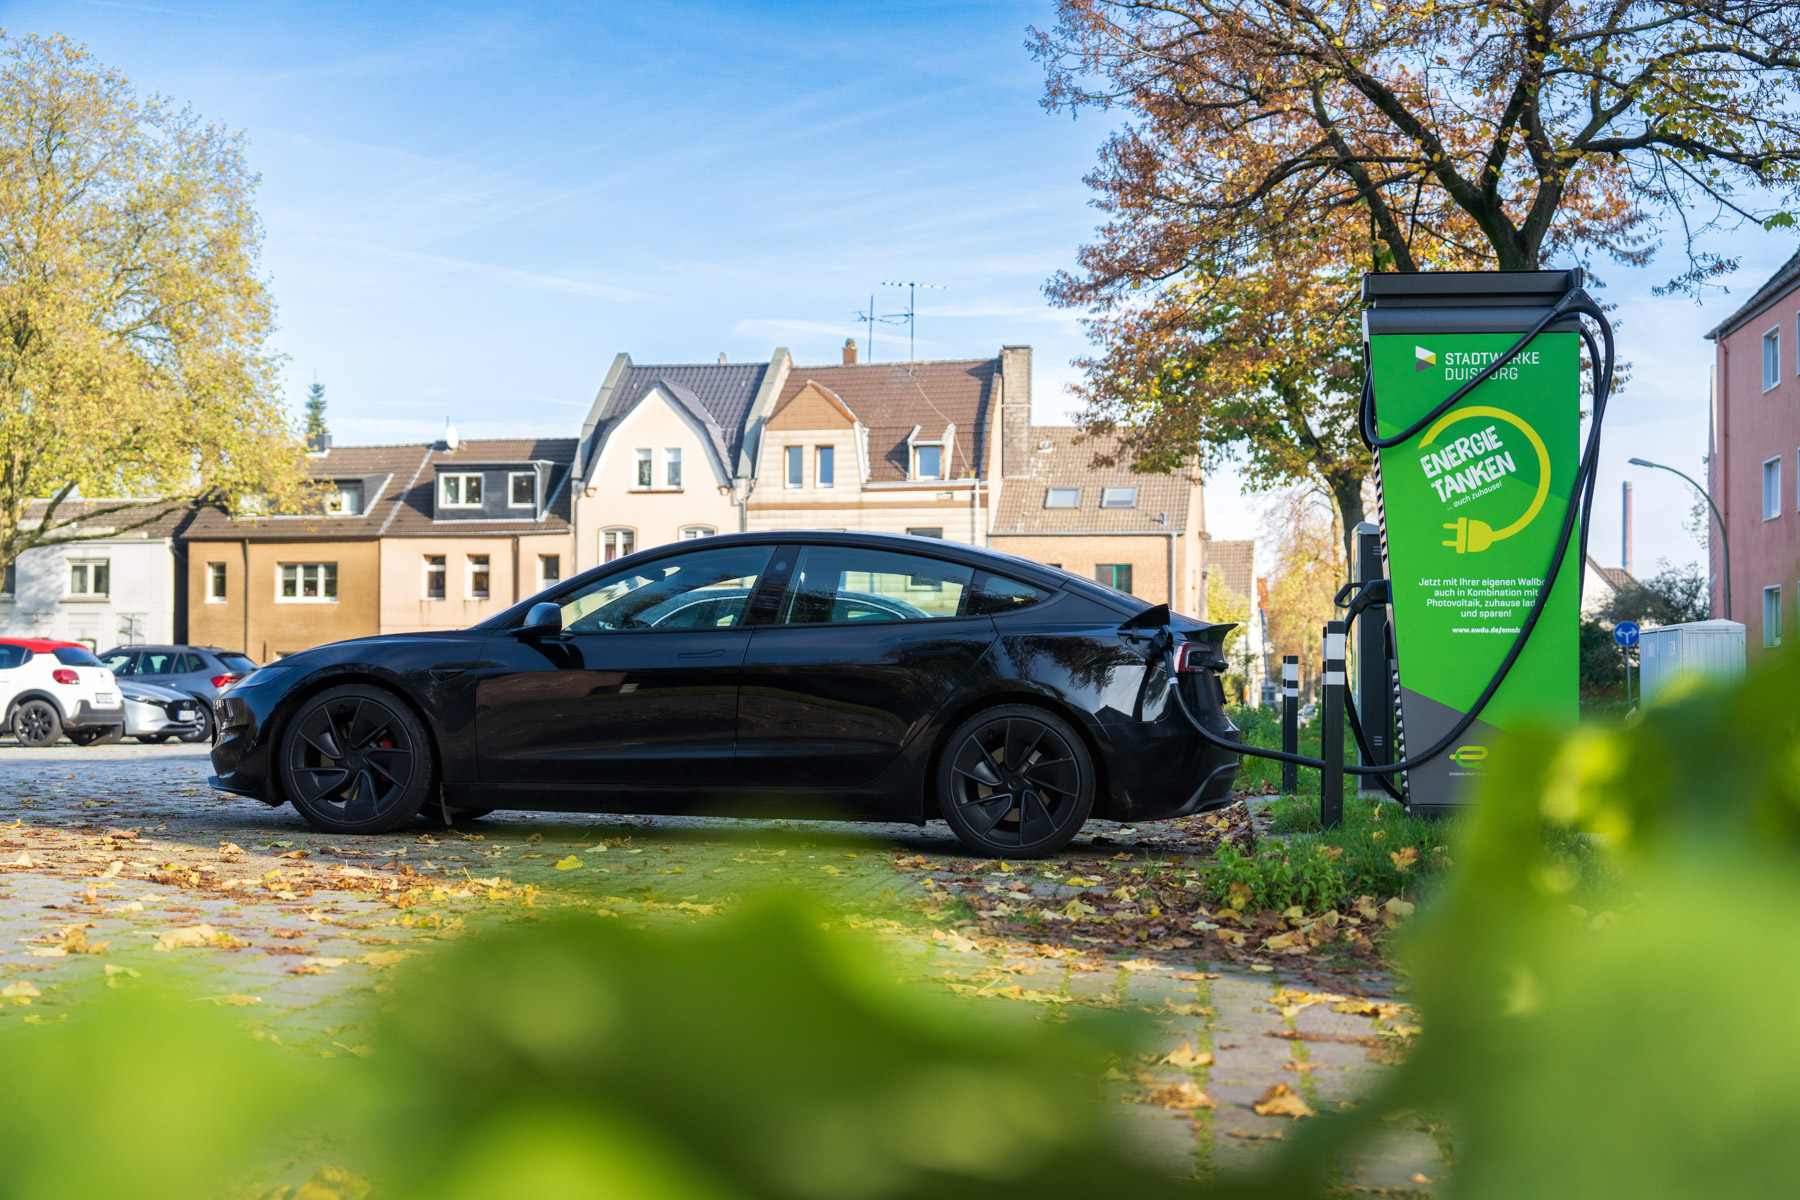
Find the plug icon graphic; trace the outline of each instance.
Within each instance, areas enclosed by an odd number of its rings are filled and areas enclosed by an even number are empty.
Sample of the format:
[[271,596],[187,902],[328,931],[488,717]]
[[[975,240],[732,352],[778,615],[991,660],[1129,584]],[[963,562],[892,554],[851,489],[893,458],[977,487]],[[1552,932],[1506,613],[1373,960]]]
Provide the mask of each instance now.
[[1444,524],[1442,528],[1455,531],[1455,538],[1441,542],[1443,546],[1454,548],[1457,554],[1482,552],[1489,548],[1495,540],[1491,526],[1482,520],[1463,517],[1454,522]]

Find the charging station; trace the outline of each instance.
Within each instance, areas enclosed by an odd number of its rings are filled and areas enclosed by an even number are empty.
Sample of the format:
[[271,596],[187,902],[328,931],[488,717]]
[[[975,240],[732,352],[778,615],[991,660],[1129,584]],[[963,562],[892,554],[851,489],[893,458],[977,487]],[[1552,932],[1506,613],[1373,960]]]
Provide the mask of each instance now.
[[[1553,313],[1560,300],[1582,285],[1579,270],[1493,273],[1375,274],[1364,276],[1364,334],[1378,445],[1375,473],[1390,585],[1400,734],[1397,757],[1437,742],[1468,714],[1518,637],[1557,547],[1560,519],[1577,496],[1581,405],[1580,316]],[[1569,544],[1539,622],[1490,702],[1445,751],[1406,773],[1409,807],[1425,814],[1467,801],[1467,785],[1482,771],[1494,734],[1522,722],[1571,724],[1578,718],[1579,545]],[[1458,403],[1397,444],[1379,445],[1409,429],[1498,359],[1533,327],[1538,335]]]

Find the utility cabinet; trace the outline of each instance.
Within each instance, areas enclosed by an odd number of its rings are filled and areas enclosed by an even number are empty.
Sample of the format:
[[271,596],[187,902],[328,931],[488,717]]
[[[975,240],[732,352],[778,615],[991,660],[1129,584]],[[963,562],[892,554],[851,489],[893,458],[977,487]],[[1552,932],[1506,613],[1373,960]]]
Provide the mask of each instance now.
[[1642,703],[1652,703],[1679,678],[1691,675],[1719,682],[1737,681],[1744,676],[1746,667],[1745,625],[1727,620],[1706,620],[1658,627],[1641,631],[1639,645],[1639,679]]

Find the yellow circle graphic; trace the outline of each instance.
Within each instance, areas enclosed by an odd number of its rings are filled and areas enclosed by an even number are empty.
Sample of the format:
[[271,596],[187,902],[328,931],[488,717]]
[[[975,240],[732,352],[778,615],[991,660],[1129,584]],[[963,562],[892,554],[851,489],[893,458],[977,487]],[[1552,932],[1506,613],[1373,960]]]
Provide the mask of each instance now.
[[[1426,431],[1420,443],[1421,448],[1428,448],[1437,434],[1450,424],[1468,418],[1485,417],[1504,421],[1519,429],[1527,438],[1537,454],[1540,469],[1539,480],[1532,500],[1522,516],[1511,524],[1490,532],[1485,531],[1479,545],[1466,545],[1469,552],[1485,548],[1494,541],[1505,539],[1525,529],[1541,510],[1547,498],[1551,472],[1549,456],[1543,441],[1531,426],[1512,412],[1488,406],[1472,406],[1446,413]],[[1458,544],[1458,553],[1465,552],[1465,545]]]

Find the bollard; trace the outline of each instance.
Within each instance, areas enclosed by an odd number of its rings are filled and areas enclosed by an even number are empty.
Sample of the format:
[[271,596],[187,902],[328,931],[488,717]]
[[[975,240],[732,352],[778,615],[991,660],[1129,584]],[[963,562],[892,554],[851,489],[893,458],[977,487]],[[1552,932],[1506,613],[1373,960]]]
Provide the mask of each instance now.
[[[1282,664],[1282,750],[1289,754],[1298,754],[1298,714],[1299,678],[1298,655],[1285,655]],[[1297,765],[1292,762],[1282,762],[1281,795],[1297,795]]]
[[1345,661],[1347,639],[1344,622],[1334,620],[1325,625],[1324,642],[1323,692],[1321,707],[1321,744],[1324,767],[1321,773],[1320,817],[1323,829],[1336,829],[1343,823],[1343,772],[1344,698],[1347,681]]

